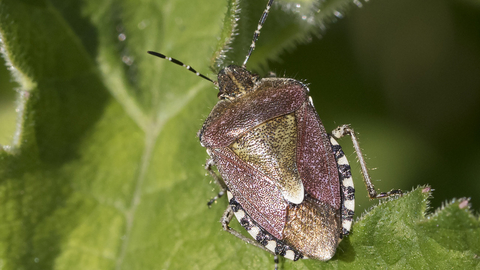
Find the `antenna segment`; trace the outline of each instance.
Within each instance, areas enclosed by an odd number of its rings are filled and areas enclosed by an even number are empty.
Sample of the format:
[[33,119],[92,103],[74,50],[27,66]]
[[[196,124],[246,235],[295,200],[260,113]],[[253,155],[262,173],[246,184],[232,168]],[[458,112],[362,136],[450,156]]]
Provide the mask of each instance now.
[[186,65],[182,62],[174,58],[168,57],[160,53],[151,51],[148,51],[149,54],[165,59],[180,66],[182,66],[186,68],[188,70],[194,73],[198,76],[211,82],[215,84],[215,82],[209,78],[202,74],[198,72],[190,66],[188,65]]
[[274,0],[269,0],[265,9],[260,19],[258,24],[257,29],[254,33],[251,45],[250,44],[250,48],[245,60],[242,65],[242,67],[246,68],[246,63],[247,63],[252,53],[255,48],[256,42],[257,41],[260,34],[260,30],[262,29],[263,25],[264,24],[269,13],[269,11],[272,5]]

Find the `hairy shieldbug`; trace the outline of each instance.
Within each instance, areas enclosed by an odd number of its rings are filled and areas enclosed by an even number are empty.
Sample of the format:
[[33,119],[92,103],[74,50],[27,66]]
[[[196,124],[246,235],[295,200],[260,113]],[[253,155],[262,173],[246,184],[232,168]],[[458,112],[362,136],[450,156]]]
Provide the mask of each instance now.
[[[325,261],[332,258],[341,239],[349,234],[354,213],[354,188],[349,164],[336,139],[350,135],[359,161],[370,198],[379,198],[402,193],[398,190],[378,194],[370,180],[365,162],[354,132],[347,124],[336,128],[331,134],[327,134],[310,98],[308,87],[299,81],[288,78],[263,78],[251,73],[245,68],[273,2],[269,0],[266,8],[261,17],[248,53],[242,66],[232,65],[220,70],[217,83],[179,61],[156,52],[149,53],[183,66],[197,75],[214,83],[219,88],[218,101],[198,133],[200,141],[210,157],[205,167],[221,188],[219,194],[209,202],[209,206],[226,192],[230,202],[221,219],[223,229],[243,240],[275,255],[275,269],[278,263],[276,255],[281,255],[289,259],[311,258]],[[234,215],[255,241],[251,240],[228,226]],[[212,170],[213,165],[217,167],[221,178]]]

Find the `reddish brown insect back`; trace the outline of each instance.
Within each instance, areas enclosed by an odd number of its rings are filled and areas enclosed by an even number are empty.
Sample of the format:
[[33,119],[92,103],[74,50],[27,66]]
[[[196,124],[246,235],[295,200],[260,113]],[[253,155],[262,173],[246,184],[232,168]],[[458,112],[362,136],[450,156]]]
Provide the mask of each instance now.
[[229,192],[236,202],[253,221],[252,225],[258,226],[273,237],[272,241],[276,242],[283,241],[282,245],[287,246],[305,256],[325,260],[332,257],[341,234],[341,200],[338,168],[329,138],[308,97],[308,88],[299,81],[286,78],[268,78],[260,79],[243,68],[236,66],[229,66],[220,72],[218,76],[219,94],[220,100],[211,112],[199,134],[200,140],[217,167]]

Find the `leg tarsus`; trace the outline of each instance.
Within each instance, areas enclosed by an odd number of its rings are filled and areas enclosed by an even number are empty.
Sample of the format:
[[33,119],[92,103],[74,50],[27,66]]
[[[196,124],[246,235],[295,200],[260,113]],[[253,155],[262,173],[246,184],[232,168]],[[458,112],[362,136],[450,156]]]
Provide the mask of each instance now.
[[217,195],[210,200],[207,204],[207,205],[210,209],[213,203],[214,204],[217,200],[223,196],[225,192],[223,191],[225,190],[221,190]]
[[370,199],[378,198],[382,198],[395,195],[402,195],[403,193],[400,189],[392,190],[388,192],[384,192],[377,194],[374,186],[371,181],[363,154],[359,145],[358,140],[354,131],[349,125],[343,125],[338,127],[332,131],[332,136],[338,140],[346,135],[350,135],[357,157],[361,167],[361,169],[365,184],[367,188]]
[[377,194],[376,198],[384,198],[386,197],[398,195],[401,196],[403,195],[403,191],[399,189],[393,189],[388,192],[382,192],[378,194]]

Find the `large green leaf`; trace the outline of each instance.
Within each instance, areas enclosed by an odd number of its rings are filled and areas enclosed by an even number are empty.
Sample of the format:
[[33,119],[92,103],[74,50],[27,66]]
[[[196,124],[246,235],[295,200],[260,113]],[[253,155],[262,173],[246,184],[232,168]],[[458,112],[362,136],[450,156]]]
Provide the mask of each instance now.
[[[146,50],[156,50],[182,60],[212,78],[220,66],[242,62],[264,4],[259,1],[158,1],[82,1],[0,0],[0,31],[4,54],[15,78],[21,86],[18,129],[13,144],[0,149],[0,265],[5,269],[185,269],[273,268],[271,256],[223,232],[218,221],[227,204],[224,199],[209,210],[205,203],[217,191],[201,166],[207,156],[195,135],[216,99],[216,92],[211,84],[170,63],[148,56]],[[456,249],[455,259],[465,264],[477,265],[473,255],[480,252],[474,240],[462,245],[461,239],[478,239],[478,220],[454,204],[437,214],[446,228],[443,235],[457,241],[451,242],[436,235],[435,226],[423,219],[426,195],[417,191],[403,199],[382,204],[357,224],[354,234],[341,244],[343,252],[325,266],[343,264],[365,268],[373,265],[402,267],[392,254],[398,251],[384,246],[392,239],[403,245],[402,238],[414,233],[424,232],[425,243],[415,242],[416,246],[429,248],[429,255]],[[319,5],[312,1],[303,1],[298,7],[284,0],[272,11],[248,67],[258,69],[284,49],[304,40],[352,3],[344,0],[330,0]],[[295,263],[287,262],[285,267],[310,268],[325,264],[309,260]],[[405,224],[378,222],[383,218],[393,221],[412,216]],[[401,251],[408,262],[416,262],[416,257]],[[374,236],[377,251],[373,252],[369,240]],[[469,228],[454,226],[460,222],[468,222]],[[449,211],[459,217],[455,219],[445,218]],[[398,230],[404,233],[392,238],[391,234]],[[384,262],[377,262],[378,256],[384,256]]]

